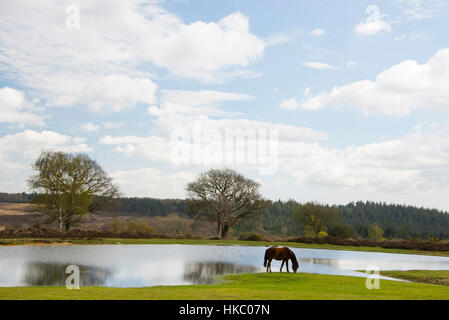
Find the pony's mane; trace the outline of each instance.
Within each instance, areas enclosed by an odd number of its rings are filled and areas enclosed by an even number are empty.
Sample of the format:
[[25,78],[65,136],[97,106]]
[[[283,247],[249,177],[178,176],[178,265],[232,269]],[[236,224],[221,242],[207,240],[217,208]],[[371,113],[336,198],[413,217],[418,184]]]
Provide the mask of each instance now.
[[291,255],[291,259],[293,263],[294,262],[296,265],[300,265],[299,264],[297,260],[296,256],[292,250],[288,248],[287,248],[289,251]]

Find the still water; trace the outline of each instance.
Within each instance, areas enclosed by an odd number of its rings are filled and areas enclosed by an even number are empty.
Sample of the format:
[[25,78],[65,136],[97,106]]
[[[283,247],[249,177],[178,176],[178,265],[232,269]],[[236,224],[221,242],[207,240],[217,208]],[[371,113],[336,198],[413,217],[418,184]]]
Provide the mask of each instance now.
[[[0,286],[30,286],[65,285],[65,270],[68,265],[77,265],[80,269],[80,286],[136,287],[164,285],[207,284],[215,282],[219,274],[264,272],[263,259],[266,247],[234,246],[156,245],[81,245],[79,246],[22,246],[0,247]],[[308,249],[292,248],[298,258],[301,272],[340,275],[365,276],[367,275],[352,270],[365,270],[371,266],[376,266],[381,270],[449,270],[449,257],[441,257],[367,252]],[[272,261],[272,272],[279,272],[280,262]]]

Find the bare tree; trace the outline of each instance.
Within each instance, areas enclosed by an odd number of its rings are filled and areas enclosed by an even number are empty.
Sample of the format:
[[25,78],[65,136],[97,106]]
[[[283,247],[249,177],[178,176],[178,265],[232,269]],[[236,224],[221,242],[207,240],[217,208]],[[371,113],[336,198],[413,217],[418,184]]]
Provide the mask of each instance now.
[[47,216],[49,222],[57,222],[60,229],[68,230],[73,226],[80,222],[82,216],[88,213],[94,213],[102,209],[119,196],[118,188],[112,183],[112,179],[108,177],[104,171],[96,162],[84,154],[74,154],[52,151],[43,151],[32,167],[39,172],[28,179],[28,183],[31,189],[38,194],[33,199],[37,209],[42,212]]
[[190,210],[196,213],[198,218],[213,222],[217,224],[217,237],[221,238],[225,238],[230,228],[238,222],[242,220],[256,216],[261,210],[269,204],[258,192],[259,184],[230,169],[213,169],[205,173],[201,173],[197,180],[187,185],[188,196]]

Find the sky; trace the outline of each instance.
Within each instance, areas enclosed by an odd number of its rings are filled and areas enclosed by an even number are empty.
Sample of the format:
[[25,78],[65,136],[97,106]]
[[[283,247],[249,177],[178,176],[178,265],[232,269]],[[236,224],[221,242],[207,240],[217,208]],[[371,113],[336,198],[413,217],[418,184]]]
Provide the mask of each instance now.
[[344,1],[202,0],[152,0],[42,1],[2,0],[0,4],[0,192],[28,192],[27,177],[33,174],[32,164],[43,149],[85,153],[98,162],[126,196],[166,198],[184,198],[186,184],[208,169],[229,167],[260,183],[262,196],[274,200],[316,201],[331,204],[343,204],[353,201],[378,201],[449,210],[449,33],[449,1],[437,0]]

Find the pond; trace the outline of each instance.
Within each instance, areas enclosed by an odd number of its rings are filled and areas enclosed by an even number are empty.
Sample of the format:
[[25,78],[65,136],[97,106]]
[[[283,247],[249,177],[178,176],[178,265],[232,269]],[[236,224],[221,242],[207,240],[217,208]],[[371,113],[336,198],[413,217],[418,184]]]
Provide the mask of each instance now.
[[[36,286],[65,285],[66,274],[65,270],[68,265],[77,265],[80,270],[80,286],[137,287],[164,285],[209,284],[217,281],[217,276],[222,274],[264,272],[263,259],[266,247],[248,246],[169,245],[168,245],[72,245],[68,246],[22,246],[0,247],[0,286]],[[371,266],[376,266],[381,270],[449,270],[449,257],[365,252],[292,248],[298,258],[301,272],[339,275],[366,276],[366,274],[352,270],[365,270]],[[273,261],[272,266],[273,272],[279,272],[280,262]]]

